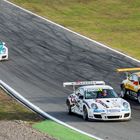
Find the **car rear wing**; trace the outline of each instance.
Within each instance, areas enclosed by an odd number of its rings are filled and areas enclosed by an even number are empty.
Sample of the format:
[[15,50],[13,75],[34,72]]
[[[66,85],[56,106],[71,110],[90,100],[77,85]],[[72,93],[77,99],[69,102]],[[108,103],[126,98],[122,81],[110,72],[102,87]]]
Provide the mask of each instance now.
[[117,72],[121,73],[124,72],[126,76],[126,78],[128,78],[132,72],[133,71],[140,71],[140,68],[119,68],[121,69],[117,69]]
[[75,86],[80,85],[78,86],[83,85],[105,85],[105,82],[103,81],[79,81],[75,82],[64,82],[63,85],[64,87],[69,86]]
[[127,72],[136,71],[140,71],[140,68],[121,68],[116,70],[118,71],[116,72]]
[[63,87],[69,86],[73,86],[73,89],[75,93],[75,86],[89,85],[105,85],[105,82],[103,81],[79,81],[75,82],[65,82],[63,83]]

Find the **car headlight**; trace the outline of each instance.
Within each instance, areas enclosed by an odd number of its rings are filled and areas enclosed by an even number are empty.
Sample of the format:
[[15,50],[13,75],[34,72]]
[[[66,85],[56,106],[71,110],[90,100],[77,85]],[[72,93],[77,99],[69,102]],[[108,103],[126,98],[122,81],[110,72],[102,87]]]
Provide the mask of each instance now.
[[127,102],[123,102],[123,107],[128,109],[129,108],[129,104]]
[[6,53],[6,48],[3,48],[2,52],[3,50],[3,53]]
[[91,108],[96,109],[98,109],[98,106],[96,104],[92,103],[91,106]]

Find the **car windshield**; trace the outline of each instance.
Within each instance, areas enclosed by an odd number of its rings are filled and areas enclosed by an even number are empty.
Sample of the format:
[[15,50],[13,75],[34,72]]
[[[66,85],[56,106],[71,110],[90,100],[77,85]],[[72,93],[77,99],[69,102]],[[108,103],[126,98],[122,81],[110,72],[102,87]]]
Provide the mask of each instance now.
[[0,51],[2,51],[3,47],[3,43],[1,41],[0,43]]
[[0,43],[0,49],[4,48],[3,47],[3,44]]
[[88,89],[85,93],[85,99],[90,99],[103,98],[118,98],[118,96],[114,90],[112,89],[103,89],[101,90],[97,90],[99,91],[93,90],[89,90],[88,92]]

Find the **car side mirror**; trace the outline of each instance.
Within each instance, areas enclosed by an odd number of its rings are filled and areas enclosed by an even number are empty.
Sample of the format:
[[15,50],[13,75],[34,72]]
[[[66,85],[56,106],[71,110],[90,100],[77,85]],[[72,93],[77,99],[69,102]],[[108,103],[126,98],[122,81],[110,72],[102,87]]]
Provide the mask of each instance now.
[[84,96],[82,94],[81,96],[80,94],[79,99],[83,100]]

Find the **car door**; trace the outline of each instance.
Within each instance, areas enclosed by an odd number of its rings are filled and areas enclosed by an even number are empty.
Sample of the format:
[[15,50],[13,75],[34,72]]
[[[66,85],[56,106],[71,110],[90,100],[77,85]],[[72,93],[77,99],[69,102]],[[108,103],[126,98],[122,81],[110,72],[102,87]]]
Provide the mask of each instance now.
[[76,99],[75,97],[76,100],[74,110],[75,113],[79,114],[80,112],[80,99],[79,98],[81,94],[80,93],[80,88],[79,88],[75,91]]
[[78,99],[77,103],[78,109],[79,114],[82,114],[83,108],[83,102],[84,94],[83,96],[84,92],[83,88],[79,88],[78,93]]

